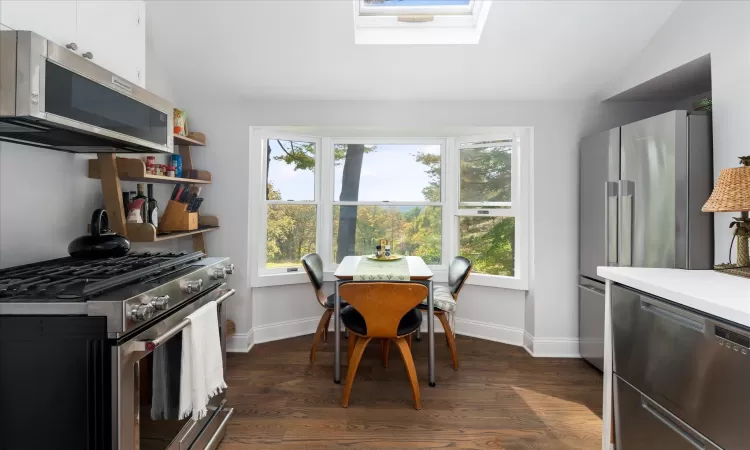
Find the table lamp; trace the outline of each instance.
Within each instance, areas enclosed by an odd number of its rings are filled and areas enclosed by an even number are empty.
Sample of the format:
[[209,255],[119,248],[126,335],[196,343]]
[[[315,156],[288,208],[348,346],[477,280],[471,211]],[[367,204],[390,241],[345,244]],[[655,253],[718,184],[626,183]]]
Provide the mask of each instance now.
[[714,266],[715,270],[719,270],[731,274],[750,278],[750,253],[748,242],[750,235],[750,219],[747,214],[750,209],[750,156],[739,157],[742,167],[730,168],[721,170],[719,177],[710,197],[702,208],[702,212],[741,212],[741,217],[735,217],[729,226],[734,229],[734,236],[733,240],[737,239],[737,264],[722,264]]

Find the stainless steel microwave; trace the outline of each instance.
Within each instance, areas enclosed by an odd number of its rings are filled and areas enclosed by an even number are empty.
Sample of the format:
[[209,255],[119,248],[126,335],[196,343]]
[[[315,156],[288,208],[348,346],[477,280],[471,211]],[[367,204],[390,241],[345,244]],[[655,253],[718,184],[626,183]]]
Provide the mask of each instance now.
[[0,140],[65,151],[93,153],[106,152],[136,152],[140,153],[173,152],[173,106],[167,101],[119,76],[33,32],[6,30],[0,32]]

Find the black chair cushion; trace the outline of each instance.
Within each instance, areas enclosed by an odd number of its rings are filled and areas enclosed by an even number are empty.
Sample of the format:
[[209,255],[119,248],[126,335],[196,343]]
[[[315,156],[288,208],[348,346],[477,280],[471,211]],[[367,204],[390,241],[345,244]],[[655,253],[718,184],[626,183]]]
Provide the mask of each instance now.
[[323,286],[324,275],[322,258],[317,253],[311,253],[302,257],[301,262],[304,268],[308,274],[315,290],[320,290]]
[[448,279],[449,279],[448,286],[451,293],[455,295],[459,290],[465,281],[472,266],[472,262],[466,258],[461,256],[458,256],[453,258],[449,266],[449,270]]
[[[362,335],[367,335],[366,323],[364,317],[352,306],[348,306],[341,311],[341,317],[345,327],[357,334]],[[397,335],[402,336],[409,334],[415,331],[421,326],[422,320],[422,314],[415,308],[406,313],[401,320],[398,326]]]
[[[334,300],[335,294],[332,294],[327,297],[325,307],[329,309],[334,309],[335,305]],[[341,299],[341,308],[348,306],[348,303],[343,299]]]

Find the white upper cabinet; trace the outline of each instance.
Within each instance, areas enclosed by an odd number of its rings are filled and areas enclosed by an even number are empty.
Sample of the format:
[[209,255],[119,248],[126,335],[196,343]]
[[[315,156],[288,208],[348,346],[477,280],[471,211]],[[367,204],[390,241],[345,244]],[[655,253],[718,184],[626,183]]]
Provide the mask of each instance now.
[[84,0],[74,1],[60,0],[44,1],[14,0],[2,0],[0,7],[0,23],[12,29],[33,31],[63,46],[75,44],[73,49],[77,54],[90,58],[93,62],[122,77],[145,88],[146,31],[145,24],[145,4],[143,0]]
[[14,0],[2,0],[0,6],[0,22],[7,27],[16,30],[28,30],[33,31],[62,46],[75,42],[77,30],[76,25],[76,16],[77,2],[61,0],[42,1]]
[[143,2],[138,2],[131,0],[78,1],[77,14],[78,27],[77,38],[80,50],[84,56],[92,55],[92,61],[99,65],[132,82],[143,85],[145,65],[145,21],[142,15]]

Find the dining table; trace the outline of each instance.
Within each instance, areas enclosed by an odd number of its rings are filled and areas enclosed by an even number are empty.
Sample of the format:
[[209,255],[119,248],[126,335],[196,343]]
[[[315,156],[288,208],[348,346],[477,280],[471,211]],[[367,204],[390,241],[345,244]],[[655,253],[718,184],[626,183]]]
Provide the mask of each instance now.
[[387,261],[379,261],[366,256],[345,256],[334,273],[335,281],[334,324],[334,382],[338,384],[341,379],[341,351],[340,346],[341,334],[340,305],[339,287],[342,282],[407,281],[417,282],[426,286],[428,290],[427,302],[428,344],[428,382],[431,387],[435,387],[435,354],[433,288],[432,272],[422,258],[418,256],[404,256],[401,260]]

